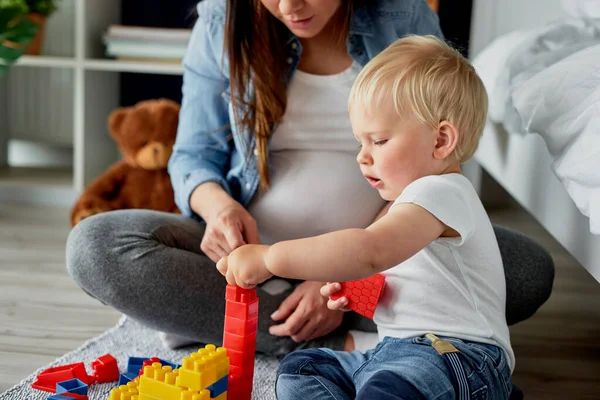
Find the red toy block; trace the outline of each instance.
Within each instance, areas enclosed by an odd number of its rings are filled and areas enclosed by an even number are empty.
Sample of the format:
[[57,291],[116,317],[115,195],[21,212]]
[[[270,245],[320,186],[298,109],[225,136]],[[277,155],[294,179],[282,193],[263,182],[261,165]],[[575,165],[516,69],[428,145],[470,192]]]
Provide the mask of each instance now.
[[241,336],[248,336],[257,331],[258,319],[257,317],[247,320],[240,319],[234,317],[226,316],[224,326],[224,333],[232,333]]
[[227,354],[230,359],[230,367],[234,366],[242,368],[242,373],[250,372],[251,370],[253,373],[254,367],[255,344],[251,347],[247,348],[242,351],[228,349]]
[[226,311],[224,315],[244,320],[259,316],[258,315],[258,300],[255,289],[243,289],[239,287],[231,285],[228,285],[226,289]]
[[227,350],[227,354],[230,359],[230,371],[227,395],[228,398],[239,400],[250,400],[251,396],[254,371],[254,361],[256,346],[256,334],[258,322],[258,312],[259,300],[256,295],[256,289],[244,289],[229,284],[226,289],[226,302],[223,345]]
[[227,285],[226,290],[226,300],[244,303],[249,303],[253,301],[258,299],[256,295],[256,289],[245,289],[238,286],[232,285]]
[[256,345],[256,330],[252,333],[248,333],[247,335],[238,335],[230,332],[224,331],[223,346],[227,349],[244,349],[249,348]]
[[226,301],[226,316],[234,317],[240,319],[249,319],[258,316],[258,299],[257,299],[250,303],[245,303],[237,302],[229,300]]
[[104,383],[116,381],[118,380],[120,375],[116,359],[110,354],[105,355],[100,357],[91,363],[91,366],[93,370],[93,375],[97,383]]
[[72,399],[81,400],[89,400],[88,396],[86,395],[79,394],[67,392],[64,392],[59,395],[64,396]]
[[150,366],[154,363],[157,362],[162,364],[161,360],[157,357],[151,357],[150,359],[146,360],[144,360],[138,376],[140,376],[140,377],[144,374],[144,370],[146,366]]
[[229,377],[228,389],[227,394],[227,398],[238,400],[251,400],[251,397],[253,385],[253,377],[245,378],[247,377],[241,377],[230,374]]
[[365,279],[341,282],[341,290],[332,295],[330,299],[337,300],[344,295],[348,300],[348,308],[368,318],[372,319],[383,289],[385,284],[385,277],[381,274],[377,274]]
[[52,367],[45,370],[38,374],[35,382],[33,382],[31,386],[36,389],[45,391],[55,393],[57,383],[69,380],[76,378],[89,385],[94,382],[94,376],[88,376],[83,362],[79,363],[76,363],[62,366]]

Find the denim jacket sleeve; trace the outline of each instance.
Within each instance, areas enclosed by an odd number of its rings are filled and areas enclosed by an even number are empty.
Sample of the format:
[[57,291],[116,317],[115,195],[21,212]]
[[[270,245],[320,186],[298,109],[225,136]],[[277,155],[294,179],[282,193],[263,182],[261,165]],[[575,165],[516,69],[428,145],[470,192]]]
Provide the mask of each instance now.
[[415,8],[413,12],[412,27],[411,33],[418,35],[433,35],[443,39],[444,37],[440,27],[438,15],[432,10],[425,0],[417,0],[415,3]]
[[229,123],[228,103],[222,95],[224,90],[228,85],[228,79],[224,76],[221,59],[223,51],[224,29],[224,14],[214,9],[214,2],[200,2],[198,6],[198,19],[194,27],[183,63],[184,71],[183,75],[182,100],[177,136],[169,163],[168,169],[175,194],[175,201],[183,215],[197,217],[190,206],[190,196],[196,187],[206,182],[215,182],[220,184],[226,191],[230,193],[226,177],[233,148]]

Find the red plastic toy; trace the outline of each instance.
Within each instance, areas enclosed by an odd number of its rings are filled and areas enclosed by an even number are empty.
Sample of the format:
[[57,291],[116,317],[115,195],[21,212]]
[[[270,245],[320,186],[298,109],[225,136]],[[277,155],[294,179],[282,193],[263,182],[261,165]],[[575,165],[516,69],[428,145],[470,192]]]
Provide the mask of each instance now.
[[336,300],[344,295],[348,300],[348,308],[368,318],[372,319],[383,289],[385,282],[385,277],[379,273],[375,275],[365,279],[341,282],[341,290],[331,296],[331,299]]
[[115,381],[119,379],[119,371],[116,359],[110,354],[105,355],[100,357],[91,363],[91,366],[93,370],[93,376],[97,383],[102,383],[111,382]]
[[76,378],[89,385],[94,382],[94,376],[88,376],[83,362],[77,363],[67,365],[48,368],[37,375],[36,381],[32,383],[32,387],[36,389],[54,393],[56,392],[56,384],[58,383]]
[[230,359],[230,369],[227,398],[239,400],[250,400],[252,391],[255,352],[256,348],[256,335],[258,320],[258,310],[259,300],[256,296],[256,289],[245,289],[229,284],[226,289],[226,303],[223,344]]

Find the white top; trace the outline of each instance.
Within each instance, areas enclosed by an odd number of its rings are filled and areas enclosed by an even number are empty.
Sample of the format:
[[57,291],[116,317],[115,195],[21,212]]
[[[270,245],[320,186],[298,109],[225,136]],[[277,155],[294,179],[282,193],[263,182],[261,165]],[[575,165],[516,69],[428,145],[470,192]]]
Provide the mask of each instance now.
[[347,228],[364,228],[370,224],[385,203],[363,177],[356,159],[358,144],[353,136],[347,109],[347,103],[351,87],[360,70],[359,64],[353,64],[350,68],[336,75],[314,75],[296,70],[288,88],[288,105],[282,121],[272,136],[270,143],[270,164],[271,190],[258,194],[247,209],[256,220],[262,243],[271,244],[280,241],[312,236]]
[[419,179],[407,186],[392,206],[402,203],[413,203],[424,208],[445,224],[459,233],[460,237],[437,239],[406,261],[384,272],[386,284],[374,316],[380,338],[387,336],[402,338],[418,336],[431,332],[439,336],[447,336],[497,345],[505,350],[512,372],[515,362],[505,316],[506,289],[504,271],[501,256],[492,225],[478,196],[470,182],[460,174],[446,174],[439,176],[429,176]]

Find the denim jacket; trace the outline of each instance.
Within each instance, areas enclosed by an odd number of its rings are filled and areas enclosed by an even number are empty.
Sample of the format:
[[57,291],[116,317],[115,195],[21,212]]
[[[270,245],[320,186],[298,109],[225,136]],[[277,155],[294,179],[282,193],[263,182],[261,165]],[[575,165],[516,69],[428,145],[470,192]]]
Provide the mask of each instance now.
[[[259,188],[259,180],[254,135],[235,126],[229,91],[229,73],[228,60],[223,54],[226,0],[203,0],[197,6],[198,15],[183,63],[184,70],[182,91],[183,95],[177,137],[168,168],[175,194],[176,204],[184,215],[200,219],[190,208],[189,200],[194,189],[201,184],[212,181],[220,184],[230,195],[244,206],[248,205]],[[425,0],[370,0],[369,5],[356,11],[350,26],[347,44],[349,54],[362,67],[397,39],[409,34],[442,36],[437,15],[430,9]],[[290,79],[297,67],[303,49],[298,38],[291,34],[287,43],[288,53],[287,61],[290,65]]]

